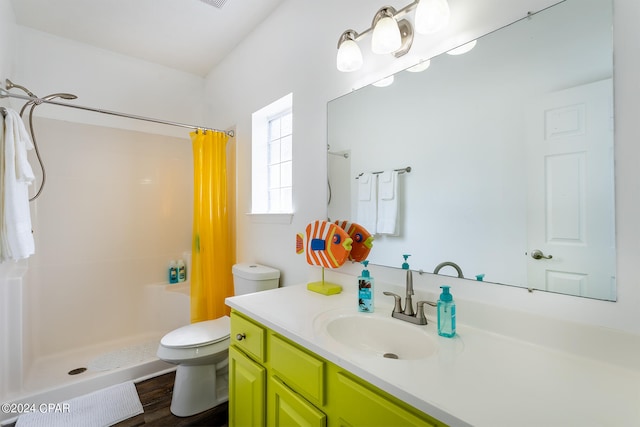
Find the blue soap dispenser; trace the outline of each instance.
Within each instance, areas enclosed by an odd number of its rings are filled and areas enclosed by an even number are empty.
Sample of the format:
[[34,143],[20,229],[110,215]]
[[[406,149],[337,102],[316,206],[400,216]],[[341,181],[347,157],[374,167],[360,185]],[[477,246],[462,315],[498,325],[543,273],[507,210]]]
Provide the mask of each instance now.
[[403,254],[404,261],[402,265],[402,269],[405,270],[409,270],[408,257],[412,256],[409,254]]
[[454,337],[456,333],[456,311],[455,302],[453,301],[453,297],[450,292],[450,286],[441,286],[442,291],[437,302],[437,317],[438,335],[449,338]]
[[374,312],[374,279],[370,275],[370,273],[367,269],[369,261],[366,260],[361,262],[365,267],[362,271],[361,276],[358,277],[358,310],[361,312]]

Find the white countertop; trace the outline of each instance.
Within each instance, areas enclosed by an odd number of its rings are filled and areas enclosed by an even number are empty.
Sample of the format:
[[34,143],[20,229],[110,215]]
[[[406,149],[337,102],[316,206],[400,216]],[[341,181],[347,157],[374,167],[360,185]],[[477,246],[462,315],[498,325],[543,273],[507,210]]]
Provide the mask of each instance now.
[[[401,361],[359,354],[329,338],[318,326],[320,319],[335,313],[357,313],[357,295],[355,290],[344,289],[342,294],[327,296],[308,291],[305,284],[228,298],[227,305],[314,352],[441,421],[453,426],[523,427],[528,426],[562,427],[569,426],[640,426],[640,371],[531,343],[458,323],[456,337],[452,339],[437,336],[435,319],[427,315],[430,324],[424,326],[410,325],[427,331],[437,342],[437,352],[425,359]],[[376,288],[375,313],[361,316],[391,316],[391,298],[379,299]]]

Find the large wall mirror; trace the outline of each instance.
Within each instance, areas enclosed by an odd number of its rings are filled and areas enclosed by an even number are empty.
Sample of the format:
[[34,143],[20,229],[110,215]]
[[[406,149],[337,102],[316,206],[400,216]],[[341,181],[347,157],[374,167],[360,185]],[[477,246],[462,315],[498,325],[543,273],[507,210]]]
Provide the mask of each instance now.
[[[430,67],[421,72],[399,71],[390,87],[368,86],[328,102],[328,178],[329,186],[328,219],[354,221],[372,215],[396,222],[396,227],[377,234],[369,259],[372,264],[401,267],[403,254],[410,254],[411,269],[431,273],[444,261],[457,263],[465,279],[489,282],[607,300],[616,299],[613,131],[613,53],[611,0],[566,0],[480,38],[474,49],[463,55],[444,54],[431,59]],[[397,175],[373,173],[408,168],[412,171]],[[376,204],[362,195],[374,185]],[[458,272],[446,265],[438,274],[458,276]],[[367,182],[359,182],[363,172]]]

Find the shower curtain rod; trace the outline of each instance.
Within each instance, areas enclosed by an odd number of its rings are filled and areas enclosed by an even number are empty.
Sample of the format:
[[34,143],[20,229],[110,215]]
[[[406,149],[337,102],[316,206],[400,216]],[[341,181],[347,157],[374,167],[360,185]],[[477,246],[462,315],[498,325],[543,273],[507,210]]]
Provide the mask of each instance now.
[[223,132],[232,138],[234,135],[234,131],[225,131],[211,128],[192,125],[176,122],[152,118],[96,108],[77,105],[51,100],[36,97],[14,94],[0,87],[0,98],[6,98],[4,97],[15,98],[30,101],[36,104],[40,104],[44,103],[84,110],[110,115],[144,121],[197,130]]

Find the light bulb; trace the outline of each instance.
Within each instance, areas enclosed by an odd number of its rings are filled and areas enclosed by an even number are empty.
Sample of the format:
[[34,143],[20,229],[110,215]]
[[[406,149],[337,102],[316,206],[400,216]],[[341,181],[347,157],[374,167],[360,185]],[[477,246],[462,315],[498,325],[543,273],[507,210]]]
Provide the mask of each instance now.
[[380,80],[373,83],[372,84],[373,86],[378,87],[386,87],[391,85],[394,81],[394,75],[390,75],[390,76],[384,78]]
[[446,52],[447,54],[452,55],[460,55],[468,52],[474,48],[477,42],[477,40],[472,40],[474,41],[469,42],[458,47],[450,50]]
[[393,17],[385,16],[378,21],[375,25],[372,36],[372,52],[376,54],[386,54],[393,53],[401,47],[402,43],[401,36],[397,21]]
[[421,34],[430,34],[441,30],[448,24],[450,17],[450,10],[447,0],[420,0],[415,13],[415,31]]
[[426,60],[406,69],[406,71],[411,72],[420,72],[426,70],[430,65],[430,60]]
[[363,61],[361,50],[355,41],[351,39],[347,39],[340,44],[337,55],[337,70],[344,72],[348,72],[355,71],[361,68]]

